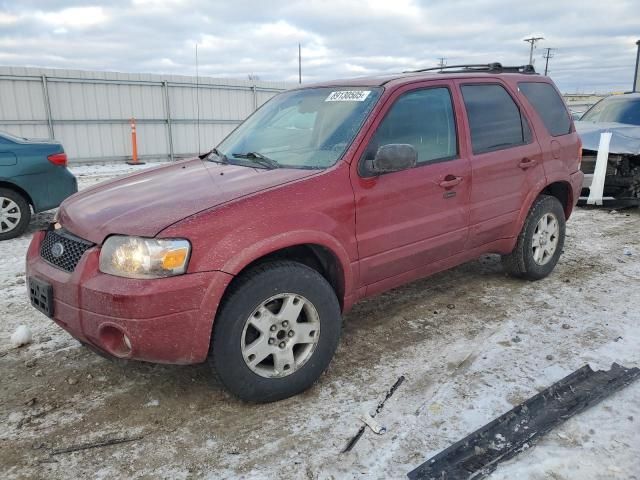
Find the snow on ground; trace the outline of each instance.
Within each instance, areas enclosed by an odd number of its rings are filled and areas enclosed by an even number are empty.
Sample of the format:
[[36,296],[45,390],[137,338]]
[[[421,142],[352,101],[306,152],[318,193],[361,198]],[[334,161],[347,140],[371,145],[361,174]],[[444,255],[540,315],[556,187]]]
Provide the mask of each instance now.
[[[28,232],[21,238],[0,243],[0,478],[310,478],[405,478],[406,473],[443,449],[586,363],[606,370],[614,360],[628,367],[640,365],[640,211],[577,210],[568,225],[565,253],[552,276],[537,282],[524,282],[504,276],[497,256],[488,256],[358,304],[346,319],[341,345],[329,370],[311,390],[291,399],[268,405],[246,405],[227,395],[205,365],[183,367],[111,362],[90,352],[28,304],[24,282],[24,255],[33,231],[51,221],[53,211],[37,215]],[[640,382],[635,383],[551,432],[534,447],[498,467],[491,479],[640,479]],[[407,378],[375,419],[388,429],[383,436],[367,430],[350,453],[340,453],[361,424],[357,417],[375,407],[401,374]],[[74,167],[81,189],[111,177],[154,165],[139,166],[113,165]],[[129,443],[51,455],[52,450],[117,437],[143,437]],[[10,335],[23,323],[33,332],[34,343],[18,349],[11,347]]]

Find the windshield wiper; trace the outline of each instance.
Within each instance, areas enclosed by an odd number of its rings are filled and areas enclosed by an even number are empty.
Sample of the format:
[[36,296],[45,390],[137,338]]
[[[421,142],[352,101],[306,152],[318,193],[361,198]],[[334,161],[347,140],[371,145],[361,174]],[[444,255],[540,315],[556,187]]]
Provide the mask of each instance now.
[[209,153],[204,156],[204,160],[205,159],[209,161],[224,164],[229,164],[228,159],[226,155],[220,152],[217,148],[213,148]]
[[249,152],[245,153],[232,153],[232,157],[239,158],[248,159],[255,163],[259,164],[269,169],[279,168],[280,166],[278,162],[258,152]]

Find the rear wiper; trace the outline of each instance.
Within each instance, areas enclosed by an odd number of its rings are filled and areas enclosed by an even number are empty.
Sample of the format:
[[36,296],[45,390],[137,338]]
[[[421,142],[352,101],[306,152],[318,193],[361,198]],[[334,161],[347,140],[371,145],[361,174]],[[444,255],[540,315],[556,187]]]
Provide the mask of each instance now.
[[204,158],[205,159],[212,162],[220,163],[224,164],[228,164],[228,159],[226,155],[220,152],[217,148],[213,148]]
[[239,158],[248,159],[269,169],[279,168],[280,166],[278,162],[258,152],[249,152],[245,153],[232,153],[232,157]]

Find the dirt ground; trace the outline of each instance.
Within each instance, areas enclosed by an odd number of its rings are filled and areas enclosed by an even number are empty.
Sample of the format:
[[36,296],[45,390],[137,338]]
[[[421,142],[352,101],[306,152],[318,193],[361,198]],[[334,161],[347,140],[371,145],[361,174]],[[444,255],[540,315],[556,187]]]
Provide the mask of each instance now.
[[[32,232],[52,219],[52,212],[38,215],[26,235],[0,244],[0,478],[294,478],[406,478],[406,473],[423,461],[586,363],[607,370],[614,360],[628,367],[640,365],[640,212],[577,209],[569,223],[564,255],[551,277],[534,283],[505,277],[498,256],[489,256],[358,304],[345,320],[341,346],[329,370],[310,391],[291,399],[267,405],[246,405],[227,394],[206,366],[165,366],[107,361],[85,348],[28,304],[24,282],[24,256]],[[490,479],[640,479],[640,382],[635,383],[550,433],[534,447],[500,466]],[[367,429],[350,453],[340,453],[362,425],[357,416],[373,409],[402,374],[406,378],[376,418],[388,431],[380,436]],[[123,167],[78,167],[81,188],[124,172]],[[13,349],[8,337],[22,323],[34,333],[34,343]],[[131,441],[65,452],[67,448],[116,439]]]

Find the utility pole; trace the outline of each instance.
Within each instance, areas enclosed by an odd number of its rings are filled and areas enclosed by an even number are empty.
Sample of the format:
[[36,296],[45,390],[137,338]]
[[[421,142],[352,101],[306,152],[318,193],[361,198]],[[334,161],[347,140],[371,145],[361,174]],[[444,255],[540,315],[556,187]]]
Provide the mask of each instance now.
[[548,70],[549,59],[554,57],[552,56],[555,56],[550,52],[557,49],[553,48],[547,48],[549,47],[545,48],[546,52],[547,53],[543,54],[543,59],[544,57],[546,61],[545,64],[545,68],[544,75],[547,76]]
[[301,63],[301,45],[299,42],[298,47],[298,57],[299,83],[300,85],[302,82]]
[[196,42],[195,49],[195,56],[196,78],[196,105],[197,119],[196,123],[197,137],[197,144],[198,142],[196,153],[198,156],[200,153],[200,147],[201,143],[200,140],[200,111],[199,96],[200,92],[199,81],[199,72],[198,49],[198,45]]
[[639,39],[636,43],[637,47],[638,47],[636,61],[635,72],[634,77],[633,92],[640,92],[640,41]]
[[441,69],[441,71],[447,65],[446,61],[446,57],[440,57],[438,65]]
[[536,43],[540,40],[544,39],[544,37],[535,37],[533,36],[529,38],[525,38],[524,41],[530,43],[530,48],[529,65],[533,65],[533,51]]

